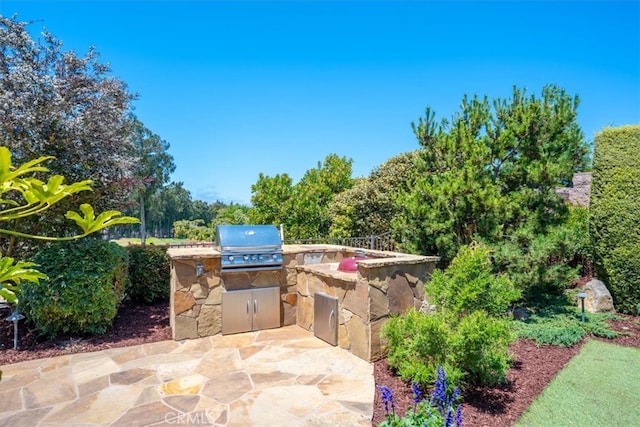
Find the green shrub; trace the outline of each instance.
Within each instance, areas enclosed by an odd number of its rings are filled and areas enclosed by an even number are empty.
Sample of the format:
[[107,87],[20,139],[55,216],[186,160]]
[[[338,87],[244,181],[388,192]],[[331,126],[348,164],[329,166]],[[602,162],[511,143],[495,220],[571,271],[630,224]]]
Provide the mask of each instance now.
[[128,279],[128,257],[125,249],[116,244],[90,238],[77,241],[54,243],[40,250],[34,257],[34,261],[42,272],[48,276],[48,280],[41,280],[38,284],[26,281],[22,286],[19,300],[22,311],[41,333],[51,337],[63,334],[102,334],[111,326],[119,305],[123,298]]
[[470,246],[462,246],[446,271],[436,270],[433,274],[431,280],[426,286],[426,292],[431,303],[460,315],[478,310],[484,310],[493,315],[500,315],[505,313],[510,303],[519,298],[520,294],[506,275],[494,275],[489,248],[482,244],[474,244]]
[[637,313],[640,302],[640,263],[638,259],[638,242],[640,242],[640,163],[640,125],[607,128],[597,134],[595,140],[592,183],[590,201],[590,233],[597,276],[606,283],[611,293],[617,310],[622,312]]
[[215,227],[205,225],[204,220],[200,219],[194,220],[180,220],[173,223],[173,234],[175,238],[191,240],[192,241],[207,241],[211,242],[215,240]]
[[453,359],[451,363],[462,368],[465,374],[464,381],[471,384],[494,385],[505,382],[506,374],[510,365],[511,357],[508,352],[508,347],[515,337],[512,331],[510,321],[505,318],[490,317],[485,311],[476,311],[462,318],[456,328],[456,332],[453,338],[450,353]]
[[478,244],[463,247],[445,272],[434,272],[431,283],[426,286],[428,295],[436,305],[436,312],[428,315],[412,309],[402,316],[394,317],[384,325],[382,332],[389,345],[388,363],[404,379],[426,385],[434,380],[433,376],[437,366],[442,366],[455,383],[462,381],[473,385],[497,384],[505,379],[509,364],[508,346],[515,337],[506,316],[507,307],[519,294],[505,276],[491,274],[492,267],[487,246]]
[[150,304],[158,302],[168,302],[170,291],[170,260],[166,252],[166,246],[130,246],[126,246],[129,254],[129,285],[126,290],[127,295],[130,300],[137,303],[141,303]]
[[559,295],[578,278],[582,270],[586,272],[589,268],[590,258],[590,252],[588,234],[588,212],[585,208],[577,207],[571,207],[566,223],[549,227],[544,234],[536,234],[528,225],[515,231],[511,238],[495,245],[493,256],[496,268],[508,274],[514,284],[522,293],[522,297],[527,301],[531,301],[543,298],[545,294]]
[[456,383],[462,378],[462,372],[459,368],[447,365],[450,343],[454,334],[451,324],[442,313],[425,314],[411,308],[405,314],[391,318],[383,327],[383,334],[388,341],[389,351],[387,358],[389,365],[394,368],[399,376],[406,381],[414,381],[424,385],[432,383],[435,379],[435,370],[438,365],[443,366],[448,376]]
[[493,385],[504,382],[511,358],[508,353],[508,345],[515,339],[508,319],[489,316],[485,311],[476,311],[460,318],[441,312],[426,314],[413,309],[402,315],[393,318],[383,326],[383,334],[388,341],[389,351],[387,358],[390,366],[406,381],[414,381],[426,386],[433,381],[436,367],[440,364],[454,383],[464,382],[479,385]]

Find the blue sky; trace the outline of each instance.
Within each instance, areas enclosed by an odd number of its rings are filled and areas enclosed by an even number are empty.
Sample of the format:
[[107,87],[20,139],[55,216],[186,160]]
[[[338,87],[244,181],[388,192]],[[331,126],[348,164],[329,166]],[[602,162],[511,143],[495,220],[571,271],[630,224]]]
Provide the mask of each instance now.
[[390,157],[419,148],[410,126],[430,105],[440,118],[454,115],[464,94],[508,98],[514,85],[538,95],[545,84],[554,83],[581,98],[577,116],[588,141],[603,127],[640,123],[640,2],[587,1],[551,2],[494,1],[490,2],[302,1],[66,1],[0,0],[0,14],[10,16],[17,12],[20,20],[33,21],[31,32],[36,35],[45,27],[63,42],[64,49],[84,54],[89,46],[95,46],[104,62],[110,62],[112,74],[126,82],[139,99],[134,102],[135,113],[148,128],[169,142],[177,167],[171,179],[182,182],[196,200],[250,203],[251,188],[261,172],[268,175],[288,173],[295,182],[331,152],[352,159],[354,176],[365,176]]

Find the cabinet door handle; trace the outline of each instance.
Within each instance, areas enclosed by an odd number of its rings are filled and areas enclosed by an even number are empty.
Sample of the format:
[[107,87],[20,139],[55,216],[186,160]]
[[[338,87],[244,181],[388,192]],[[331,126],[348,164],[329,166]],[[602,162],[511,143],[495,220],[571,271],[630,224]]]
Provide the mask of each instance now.
[[258,300],[254,300],[254,314],[257,314],[258,312]]
[[250,312],[250,301],[248,300],[247,299],[246,310],[247,316]]
[[334,327],[334,320],[333,322],[332,318],[335,318],[335,312],[332,310],[331,310],[328,321],[329,321],[329,328],[331,332],[334,332],[335,328]]

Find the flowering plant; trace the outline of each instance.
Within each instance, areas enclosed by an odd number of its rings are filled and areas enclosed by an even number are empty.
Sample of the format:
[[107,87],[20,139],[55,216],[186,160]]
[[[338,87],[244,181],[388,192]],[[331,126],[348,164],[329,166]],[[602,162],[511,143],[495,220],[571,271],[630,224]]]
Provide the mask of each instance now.
[[416,381],[412,385],[414,407],[408,409],[404,417],[401,417],[395,413],[395,403],[391,389],[384,385],[379,387],[385,410],[385,419],[378,427],[420,426],[437,427],[443,426],[448,427],[461,427],[463,423],[462,405],[455,402],[461,397],[459,387],[454,387],[451,393],[449,393],[444,368],[437,366],[437,378],[430,398],[426,398],[420,386]]

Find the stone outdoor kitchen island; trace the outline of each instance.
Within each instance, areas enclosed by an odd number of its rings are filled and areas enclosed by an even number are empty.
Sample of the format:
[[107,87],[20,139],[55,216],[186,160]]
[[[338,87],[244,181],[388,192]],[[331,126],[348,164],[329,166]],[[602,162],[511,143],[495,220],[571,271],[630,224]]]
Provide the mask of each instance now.
[[314,331],[314,299],[319,293],[338,299],[338,310],[336,321],[338,328],[338,345],[367,361],[372,362],[385,357],[385,349],[380,337],[381,328],[391,315],[403,313],[411,307],[420,308],[425,299],[424,287],[439,257],[419,256],[393,252],[366,250],[367,259],[357,259],[357,272],[338,271],[339,262],[354,255],[356,248],[333,245],[283,245],[283,268],[271,271],[221,272],[221,254],[213,246],[171,247],[168,251],[171,263],[170,321],[174,340],[192,339],[220,334],[223,330],[223,310],[239,310],[223,304],[223,293],[254,290],[273,291],[279,295],[278,317],[280,326],[296,324],[309,331]]

